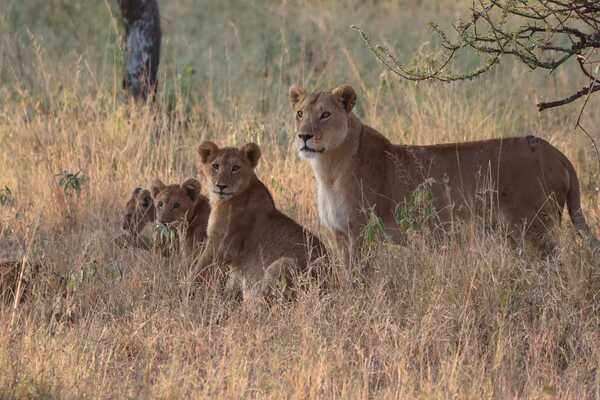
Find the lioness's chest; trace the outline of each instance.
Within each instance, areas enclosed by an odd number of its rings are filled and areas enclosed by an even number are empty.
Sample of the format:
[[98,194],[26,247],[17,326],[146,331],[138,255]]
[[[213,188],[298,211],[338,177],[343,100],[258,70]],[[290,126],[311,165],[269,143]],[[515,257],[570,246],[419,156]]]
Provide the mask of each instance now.
[[320,222],[331,230],[344,232],[348,230],[349,226],[349,213],[350,209],[348,199],[344,196],[343,192],[337,190],[333,187],[319,183],[318,188],[318,205]]

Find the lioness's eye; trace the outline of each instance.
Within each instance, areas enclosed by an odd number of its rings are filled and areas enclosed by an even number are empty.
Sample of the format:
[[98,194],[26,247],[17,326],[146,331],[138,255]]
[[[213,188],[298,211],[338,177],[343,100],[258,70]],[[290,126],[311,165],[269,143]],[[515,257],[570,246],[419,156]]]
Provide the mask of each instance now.
[[236,172],[240,170],[240,166],[236,165],[233,165],[232,168],[232,172]]
[[324,112],[323,112],[320,118],[321,119],[326,119],[330,117],[331,115],[331,113],[327,111],[326,111]]
[[176,202],[173,204],[173,208],[176,209],[180,207],[180,203]]
[[161,208],[163,207],[163,202],[161,201],[158,202],[158,207]]
[[302,111],[298,111],[297,113],[297,117],[298,119],[302,119],[303,115],[303,112]]
[[218,171],[219,167],[220,166],[216,163],[212,164],[212,167],[214,171]]

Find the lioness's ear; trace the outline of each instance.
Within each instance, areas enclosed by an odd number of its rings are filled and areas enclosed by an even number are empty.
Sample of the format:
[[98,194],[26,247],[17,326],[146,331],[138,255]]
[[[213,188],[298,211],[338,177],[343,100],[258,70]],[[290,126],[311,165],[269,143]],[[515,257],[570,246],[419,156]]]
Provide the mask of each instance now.
[[190,198],[194,201],[197,199],[200,193],[201,189],[201,185],[199,181],[193,178],[189,178],[181,184],[181,186],[186,192]]
[[357,96],[355,90],[349,85],[342,85],[332,90],[332,94],[340,100],[344,108],[347,112],[351,112],[357,101]]
[[245,155],[250,162],[252,166],[252,169],[256,167],[261,156],[261,152],[260,148],[257,144],[253,143],[248,143],[241,148],[241,152]]
[[199,152],[201,162],[204,164],[211,161],[215,158],[217,153],[219,149],[217,145],[210,141],[203,141],[199,146],[197,151]]
[[157,198],[155,197],[165,188],[165,184],[158,178],[155,178],[151,186],[151,191],[153,198]]
[[289,97],[291,105],[293,106],[295,105],[305,97],[306,93],[305,89],[301,86],[294,84],[289,89]]

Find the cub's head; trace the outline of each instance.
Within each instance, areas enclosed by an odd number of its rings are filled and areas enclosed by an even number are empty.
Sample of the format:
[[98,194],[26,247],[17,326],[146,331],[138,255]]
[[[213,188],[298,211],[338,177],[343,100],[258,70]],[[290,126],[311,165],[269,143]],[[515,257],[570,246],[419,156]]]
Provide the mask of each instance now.
[[138,187],[133,192],[130,199],[126,202],[125,213],[123,220],[122,229],[129,234],[134,236],[139,234],[147,224],[153,222],[155,218],[155,209],[153,200],[149,191]]
[[160,179],[156,178],[153,183],[151,189],[156,209],[156,218],[159,223],[166,224],[183,221],[187,212],[191,210],[197,200],[201,195],[201,186],[198,180],[191,178],[188,179],[181,184],[177,184],[165,185]]
[[342,85],[328,92],[307,93],[305,89],[297,85],[292,85],[289,90],[289,96],[294,112],[296,131],[295,139],[301,158],[316,158],[321,154],[336,148],[343,142],[348,133],[351,112],[356,103],[357,96],[353,88],[348,85]]
[[204,141],[199,146],[198,151],[200,158],[200,167],[210,186],[209,191],[212,202],[224,202],[245,191],[255,177],[254,169],[257,165],[261,155],[261,151],[258,145],[253,143],[249,143],[238,149],[230,147],[220,148],[214,143],[209,141]]

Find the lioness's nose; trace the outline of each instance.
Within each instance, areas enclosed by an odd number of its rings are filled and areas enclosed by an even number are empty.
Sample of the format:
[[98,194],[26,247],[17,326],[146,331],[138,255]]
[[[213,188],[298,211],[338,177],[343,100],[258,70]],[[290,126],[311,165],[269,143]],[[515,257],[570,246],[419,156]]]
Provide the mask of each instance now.
[[309,134],[300,134],[297,136],[305,142],[312,138],[315,135]]
[[216,187],[217,185],[217,189],[218,187],[220,191],[223,191],[226,187],[227,189],[227,185],[217,184]]

